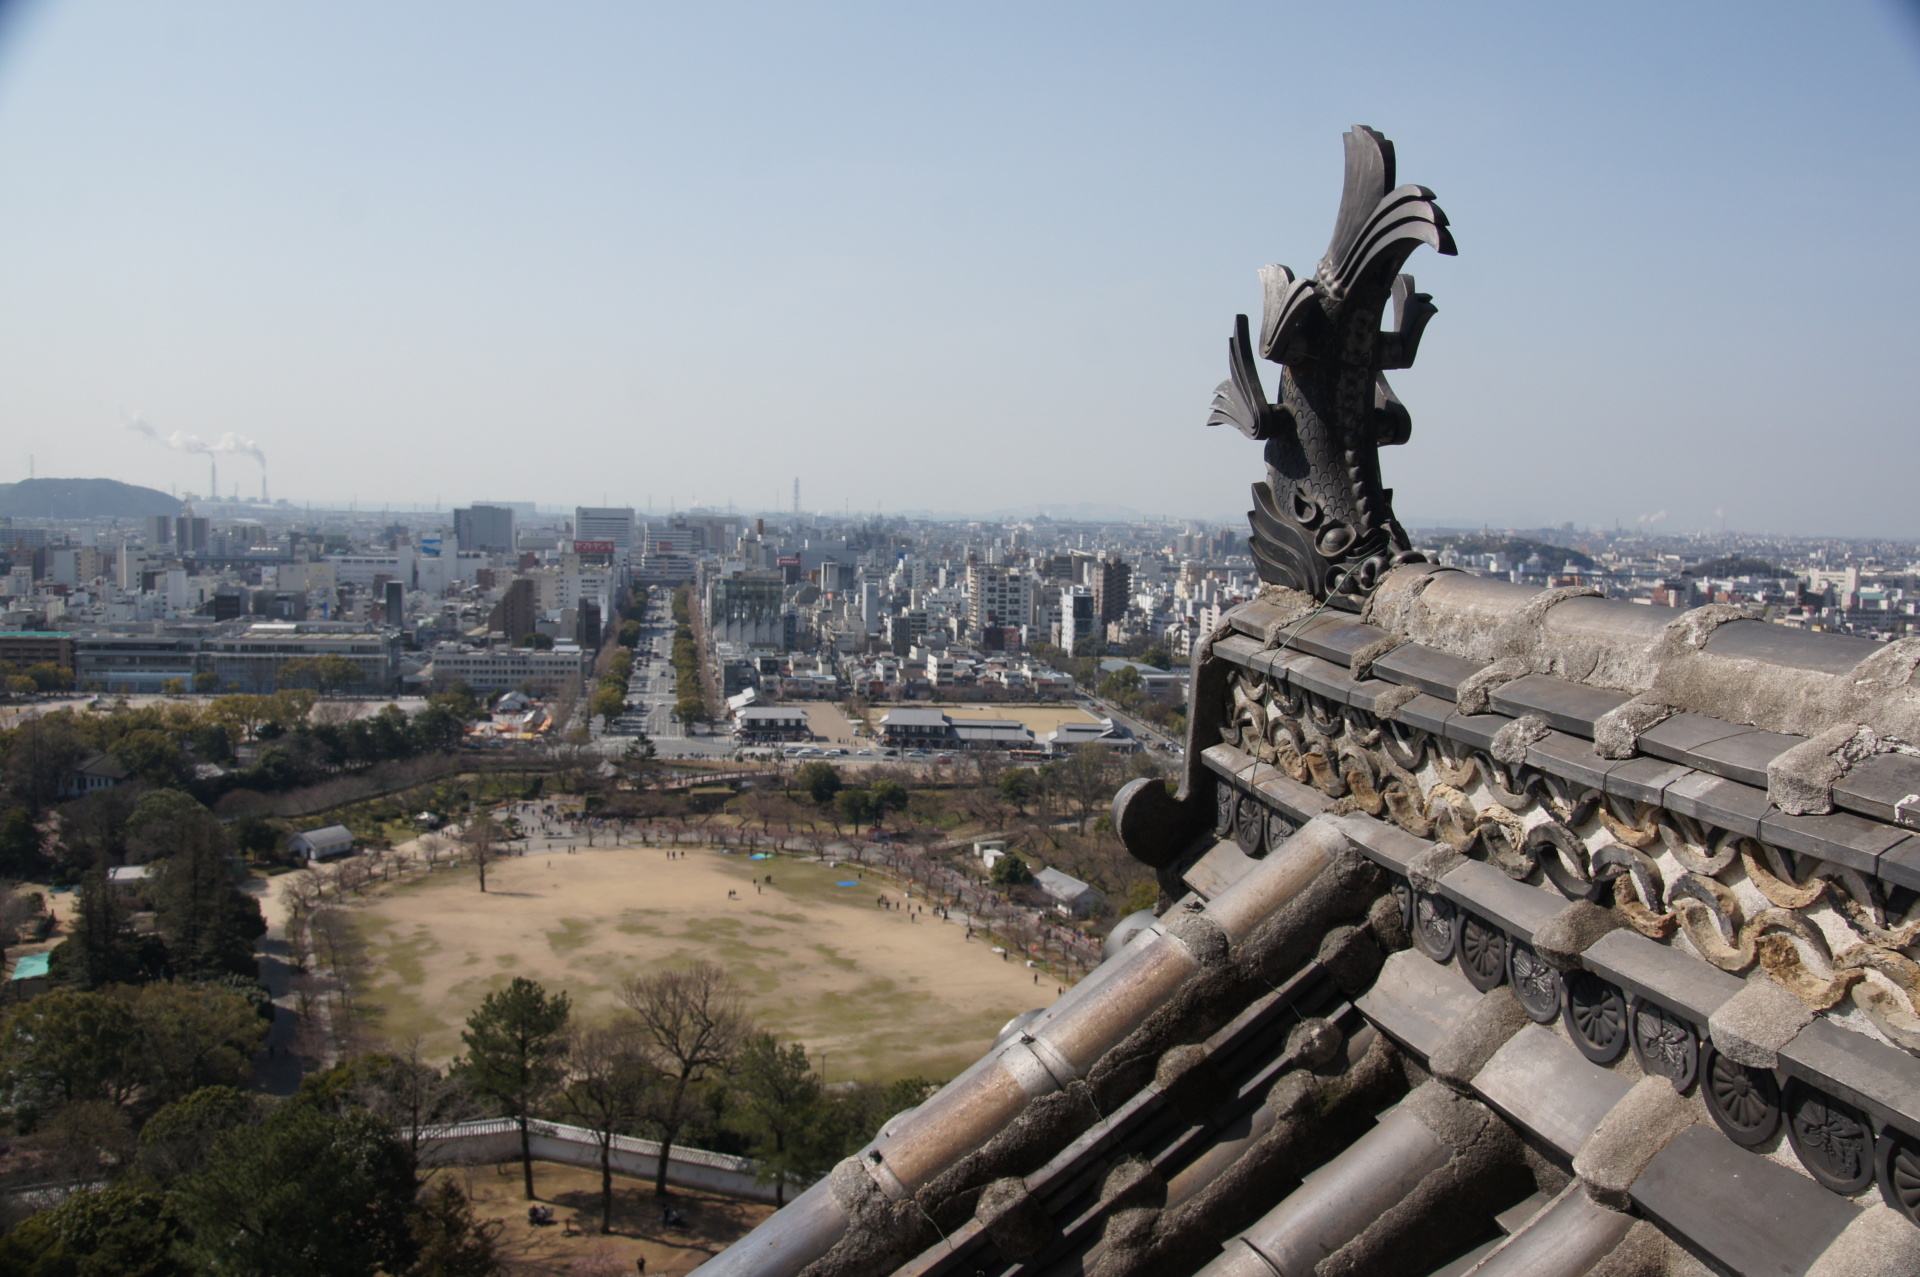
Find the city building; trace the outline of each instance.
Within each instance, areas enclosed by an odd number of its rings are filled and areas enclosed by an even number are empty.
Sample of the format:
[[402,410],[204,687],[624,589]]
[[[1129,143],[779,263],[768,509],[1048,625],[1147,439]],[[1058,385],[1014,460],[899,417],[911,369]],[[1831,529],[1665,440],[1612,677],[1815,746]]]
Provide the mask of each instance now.
[[779,573],[770,571],[749,570],[727,575],[714,576],[707,584],[705,600],[705,618],[712,641],[747,648],[780,651],[788,648],[787,628],[784,622],[784,586]]
[[904,707],[892,710],[881,718],[880,731],[882,741],[890,747],[912,749],[1031,749],[1037,746],[1032,731],[1020,722],[1013,720],[957,719],[937,709]]
[[1132,571],[1129,565],[1116,554],[1110,554],[1098,563],[1093,578],[1094,615],[1101,626],[1121,621],[1125,617],[1132,586]]
[[804,741],[814,739],[809,718],[804,709],[785,706],[773,706],[754,704],[736,710],[733,717],[733,738],[743,744]]
[[509,581],[500,599],[496,602],[488,616],[487,629],[505,636],[509,643],[517,643],[526,635],[534,632],[540,613],[536,582],[529,577],[521,576]]
[[423,675],[433,692],[446,692],[462,682],[477,692],[491,694],[520,690],[542,697],[576,694],[584,687],[591,670],[591,655],[573,643],[558,643],[551,649],[504,647],[485,648],[451,643],[436,645]]
[[71,671],[75,664],[75,635],[62,631],[0,631],[0,663],[22,668],[31,665],[43,663]]
[[1085,586],[1075,585],[1061,589],[1059,596],[1059,631],[1054,641],[1067,655],[1074,655],[1078,645],[1102,636],[1101,626],[1096,618],[1096,602],[1092,590]]
[[629,562],[637,545],[635,512],[632,508],[582,507],[574,509],[573,548],[575,553],[605,555],[608,561],[623,567]]
[[[172,684],[193,688],[196,675],[211,674],[218,690],[268,694],[284,686],[315,687],[317,682],[328,681],[328,689],[363,694],[387,694],[395,689],[399,675],[400,643],[398,633],[362,630],[349,626],[260,621],[236,633],[81,635],[75,639],[75,673],[81,686],[110,693],[160,694]],[[358,672],[358,676],[336,682],[320,679],[317,662],[322,657],[345,658]],[[291,678],[283,676],[283,666],[300,660]]]
[[514,553],[517,549],[515,510],[509,507],[484,505],[454,509],[455,539],[458,550],[463,553]]
[[967,605],[967,626],[970,633],[977,634],[988,627],[1025,626],[1031,621],[1034,582],[1017,568],[988,565],[975,561],[968,564],[966,575]]

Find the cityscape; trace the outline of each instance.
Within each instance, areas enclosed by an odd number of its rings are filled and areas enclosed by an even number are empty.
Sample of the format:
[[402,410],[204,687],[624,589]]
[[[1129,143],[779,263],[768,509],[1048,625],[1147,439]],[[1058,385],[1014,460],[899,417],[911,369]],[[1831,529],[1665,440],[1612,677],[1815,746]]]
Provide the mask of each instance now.
[[[6,590],[0,649],[11,695],[23,704],[92,697],[259,695],[294,686],[418,704],[459,685],[493,699],[509,692],[563,709],[543,716],[541,732],[583,731],[608,740],[639,731],[671,750],[712,757],[754,745],[808,743],[816,733],[770,714],[791,703],[1082,700],[1121,712],[1117,735],[1140,747],[1175,748],[1191,650],[1260,585],[1241,529],[1194,522],[951,521],[800,513],[640,512],[630,506],[543,510],[530,503],[478,503],[441,512],[363,512],[185,499],[120,485],[128,498],[180,511],[134,517],[0,518],[0,562]],[[1588,586],[1646,606],[1681,610],[1715,602],[1744,608],[1776,625],[1894,640],[1913,632],[1920,603],[1920,542],[1698,534],[1679,536],[1568,526],[1532,529],[1412,528],[1413,543],[1433,562],[1481,576],[1544,587]],[[603,652],[633,640],[632,599],[681,589],[697,604],[701,695],[684,703],[667,679],[639,671],[619,715],[593,712],[590,695]],[[62,480],[38,480],[11,488],[7,504],[30,508],[37,487],[57,502]],[[1138,681],[1121,707],[1102,699],[1102,685],[1123,667]],[[1048,753],[1073,747],[1025,733],[996,746]],[[328,656],[353,668],[323,687],[313,671]]]

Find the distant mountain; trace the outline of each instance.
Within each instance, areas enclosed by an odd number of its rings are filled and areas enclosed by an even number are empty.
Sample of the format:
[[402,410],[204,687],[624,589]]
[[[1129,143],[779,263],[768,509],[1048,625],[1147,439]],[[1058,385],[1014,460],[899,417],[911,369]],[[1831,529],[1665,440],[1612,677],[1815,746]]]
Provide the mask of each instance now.
[[10,484],[0,484],[0,516],[31,519],[139,518],[152,515],[180,515],[185,507],[181,501],[162,491],[109,479],[77,479],[37,478]]
[[1467,534],[1448,533],[1430,537],[1415,537],[1415,545],[1431,548],[1435,546],[1450,547],[1462,555],[1498,554],[1512,562],[1522,562],[1536,554],[1556,572],[1562,564],[1570,563],[1579,568],[1590,569],[1595,563],[1589,555],[1577,549],[1501,532],[1487,533],[1476,532]]

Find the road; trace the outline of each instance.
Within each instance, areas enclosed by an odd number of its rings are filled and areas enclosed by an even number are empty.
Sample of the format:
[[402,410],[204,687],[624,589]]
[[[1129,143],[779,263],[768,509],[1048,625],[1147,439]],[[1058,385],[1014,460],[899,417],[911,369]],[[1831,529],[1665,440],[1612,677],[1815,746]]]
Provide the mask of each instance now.
[[595,726],[595,737],[609,754],[620,753],[635,734],[642,731],[653,741],[660,757],[710,758],[731,756],[735,747],[729,735],[688,735],[683,725],[675,721],[674,710],[677,700],[671,648],[674,631],[669,591],[649,590],[627,694],[630,709],[605,731]]
[[1124,727],[1152,748],[1176,758],[1183,756],[1184,742],[1124,711],[1112,703],[1083,690],[1076,692],[1076,699],[1087,711],[1098,717],[1109,717],[1117,724]]

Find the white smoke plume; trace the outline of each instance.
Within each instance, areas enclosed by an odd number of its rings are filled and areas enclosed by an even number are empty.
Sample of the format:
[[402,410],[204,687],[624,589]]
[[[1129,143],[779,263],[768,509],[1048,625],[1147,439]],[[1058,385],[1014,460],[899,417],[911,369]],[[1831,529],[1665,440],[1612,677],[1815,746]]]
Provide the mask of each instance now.
[[156,428],[136,412],[125,422],[128,429],[152,439],[177,452],[208,455],[224,453],[249,455],[264,469],[266,460],[263,449],[254,441],[230,431],[223,433],[217,440],[209,441],[193,434],[176,430],[162,438]]

